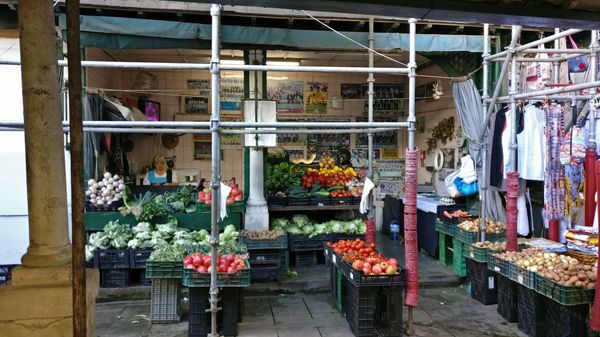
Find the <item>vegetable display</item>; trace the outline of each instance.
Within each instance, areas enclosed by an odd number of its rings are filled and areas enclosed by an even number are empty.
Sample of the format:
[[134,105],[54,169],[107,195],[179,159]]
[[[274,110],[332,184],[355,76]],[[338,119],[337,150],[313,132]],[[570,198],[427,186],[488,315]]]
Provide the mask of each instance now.
[[352,268],[356,270],[360,270],[366,275],[393,275],[398,274],[398,263],[396,259],[392,258],[387,258],[374,250],[374,244],[369,244],[358,238],[354,240],[341,240],[335,243],[327,243],[329,247],[333,249],[337,254],[341,256],[342,260],[351,264]]
[[292,235],[305,235],[312,237],[332,233],[355,234],[364,234],[366,231],[366,223],[362,220],[358,219],[347,221],[332,220],[318,224],[312,224],[309,218],[305,215],[294,215],[290,221],[286,219],[274,219],[271,224],[271,228],[285,230]]
[[[506,225],[499,221],[494,221],[490,219],[486,219],[486,233],[491,234],[497,234],[504,233],[506,229]],[[468,232],[478,232],[480,229],[480,219],[479,219],[465,221],[459,224],[458,228]]]
[[[217,267],[216,269],[218,273],[225,273],[232,274],[237,272],[238,270],[246,268],[245,257],[243,256],[230,253],[225,256],[218,254],[217,257]],[[207,254],[203,254],[196,252],[183,258],[183,264],[185,269],[192,269],[199,273],[211,273],[213,267],[211,264],[211,255]]]
[[105,172],[102,180],[98,182],[94,179],[88,180],[88,189],[85,193],[92,205],[99,207],[104,205],[108,206],[115,202],[117,202],[122,199],[122,194],[125,188],[125,182],[120,176]]
[[486,249],[493,251],[505,251],[506,249],[506,242],[496,242],[485,241],[481,242],[477,242],[472,244],[474,247]]

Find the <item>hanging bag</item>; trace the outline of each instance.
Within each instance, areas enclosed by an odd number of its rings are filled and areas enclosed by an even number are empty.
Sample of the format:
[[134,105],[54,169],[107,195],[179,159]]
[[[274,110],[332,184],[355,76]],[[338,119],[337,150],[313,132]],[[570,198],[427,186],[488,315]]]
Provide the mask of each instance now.
[[563,142],[560,147],[560,162],[564,165],[572,164],[573,165],[577,165],[581,164],[585,161],[586,141],[585,142],[586,137],[584,129],[577,126],[573,126],[567,133],[564,138]]
[[458,170],[453,172],[446,177],[444,181],[445,186],[449,196],[453,198],[463,196],[463,194],[459,192],[456,185],[454,184],[454,180],[457,179],[459,174],[460,170]]
[[[575,57],[570,58],[567,60],[569,72],[572,73],[578,73],[585,72],[588,68],[589,64],[589,60],[587,54],[582,54]],[[569,40],[571,43],[574,49],[579,49],[572,37],[568,36]]]

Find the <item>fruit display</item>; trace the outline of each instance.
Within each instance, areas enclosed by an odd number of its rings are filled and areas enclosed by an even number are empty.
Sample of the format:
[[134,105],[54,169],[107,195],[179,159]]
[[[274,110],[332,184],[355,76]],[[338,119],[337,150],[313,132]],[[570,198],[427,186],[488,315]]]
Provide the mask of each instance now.
[[[499,221],[494,221],[490,219],[486,219],[486,233],[491,234],[497,234],[504,233],[506,229],[505,224]],[[480,219],[471,220],[465,221],[459,224],[458,228],[468,232],[478,232],[480,229]]]
[[319,167],[321,168],[328,169],[332,169],[335,165],[336,164],[334,159],[329,155],[323,155],[320,160],[319,163]]
[[327,243],[328,246],[337,254],[341,257],[344,262],[350,263],[353,269],[362,271],[366,275],[394,275],[398,274],[398,263],[396,259],[392,258],[386,258],[374,249],[374,244],[369,244],[358,238],[354,240],[341,240],[335,243]]
[[240,231],[240,236],[243,237],[254,240],[273,240],[285,235],[286,234],[284,230],[280,229],[270,230],[251,231],[245,230]]
[[[234,274],[241,269],[245,269],[246,267],[245,256],[230,253],[224,256],[220,254],[217,255],[217,272],[220,273]],[[211,264],[211,255],[207,254],[202,254],[198,252],[186,256],[183,260],[184,269],[192,269],[199,273],[205,274],[211,272],[213,268]]]
[[[232,188],[229,195],[226,200],[226,204],[229,205],[236,203],[234,202],[239,202],[243,201],[243,192],[238,186],[233,179],[228,186]],[[212,192],[211,188],[206,188],[202,191],[198,192],[198,196],[197,203],[203,203],[207,205],[211,205],[212,201]]]
[[318,170],[311,168],[307,169],[301,179],[300,185],[304,187],[309,188],[318,183],[322,186],[325,187],[340,185],[344,186],[354,180],[357,174],[352,167],[343,169],[338,166],[334,166],[333,168],[322,168]]
[[496,242],[485,241],[481,242],[477,242],[472,245],[475,247],[485,249],[493,251],[502,251],[506,250],[506,242]]

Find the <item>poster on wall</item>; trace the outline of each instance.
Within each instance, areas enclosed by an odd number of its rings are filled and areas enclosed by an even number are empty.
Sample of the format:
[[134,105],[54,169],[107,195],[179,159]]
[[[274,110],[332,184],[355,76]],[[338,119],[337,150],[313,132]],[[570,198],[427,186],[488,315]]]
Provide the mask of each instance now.
[[303,82],[298,81],[269,80],[267,86],[267,99],[277,101],[277,113],[300,113],[304,112],[304,91]]
[[343,99],[364,99],[366,96],[366,94],[363,95],[363,84],[359,83],[342,83],[341,86],[341,95]]
[[207,114],[209,106],[208,101],[209,103],[209,98],[200,96],[182,96],[180,104],[180,113],[199,114]]
[[207,80],[188,79],[187,82],[187,89],[199,90],[199,96],[204,96],[208,97],[210,93],[210,82],[211,81]]
[[310,114],[327,114],[327,103],[328,95],[327,97],[328,88],[326,82],[307,82],[306,86],[305,95],[305,113]]
[[[194,160],[210,160],[212,157],[212,149],[211,142],[210,140],[208,141],[194,141]],[[224,152],[221,148],[220,153],[220,160],[223,160],[224,156]]]
[[[239,148],[242,144],[242,134],[220,134],[220,143],[222,147],[227,148]],[[222,116],[220,121],[231,122],[242,122],[241,116]]]
[[[360,149],[355,149],[351,151],[351,156],[352,154],[351,160],[352,166],[356,168],[364,168],[368,167],[368,151],[365,147]],[[376,161],[380,158],[380,149],[373,149],[373,160]]]
[[442,148],[441,151],[443,152],[444,158],[442,169],[450,169],[454,170],[456,167],[456,161],[455,157],[456,149],[454,148]]
[[[404,111],[404,100],[403,98],[404,94],[403,83],[376,83],[373,90],[374,92],[373,113],[379,116],[397,116]],[[364,113],[368,114],[368,103],[367,99],[368,89],[368,84],[363,84],[362,91],[363,89],[363,97],[365,98]]]
[[381,159],[398,159],[399,157],[399,147],[397,146],[388,146],[386,147],[381,147],[380,152],[381,150]]
[[[340,148],[344,148],[348,149],[350,146],[350,133],[337,133],[335,134],[307,134],[307,145],[310,147],[315,148],[319,151],[330,150],[336,150]],[[319,119],[308,118],[303,121],[308,122],[318,122],[322,123],[337,122],[351,122],[351,119],[317,118]]]
[[383,199],[386,195],[390,195],[396,197],[402,194],[403,190],[403,181],[398,179],[392,179],[388,180],[380,179],[379,182],[377,199]]
[[[288,146],[305,146],[306,144],[307,134],[299,134],[291,133],[289,134],[277,134],[277,145],[285,147]],[[300,119],[278,119],[278,122],[300,122],[304,119],[298,120]]]
[[220,109],[224,111],[241,111],[241,101],[243,97],[244,93],[243,78],[222,78],[220,84]]
[[[398,146],[398,134],[397,130],[392,130],[390,131],[374,133],[373,138],[373,143],[374,147]],[[356,147],[368,147],[368,135],[365,133],[360,133],[356,135]],[[398,118],[383,118],[379,117],[374,119],[375,122],[398,122]],[[366,118],[357,118],[357,122],[366,122],[369,120]]]

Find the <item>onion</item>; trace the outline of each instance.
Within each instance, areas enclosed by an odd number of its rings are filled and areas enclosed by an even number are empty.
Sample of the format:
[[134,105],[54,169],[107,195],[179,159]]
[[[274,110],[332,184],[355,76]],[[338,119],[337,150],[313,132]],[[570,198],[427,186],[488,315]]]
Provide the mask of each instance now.
[[105,176],[103,177],[107,179],[110,178],[112,176],[109,172],[105,172],[103,176]]
[[123,179],[119,179],[119,181],[118,179],[119,185],[124,185],[124,183],[125,183]]
[[94,198],[92,199],[90,199],[90,203],[95,204],[97,203],[96,199]]
[[102,199],[98,199],[96,202],[97,205],[102,205],[104,204],[104,200]]
[[96,199],[97,197],[98,196],[94,193],[93,192],[90,196],[90,199]]
[[125,187],[125,185],[121,183],[118,185],[118,189],[121,190],[123,190]]
[[113,188],[112,184],[107,185],[105,188],[107,188],[105,189],[109,191],[113,190]]
[[111,194],[110,193],[109,191],[103,191],[102,194],[103,197],[105,197]]
[[121,199],[119,198],[123,197],[120,195],[122,194],[118,192],[115,194],[115,198]]
[[91,186],[95,189],[97,189],[101,186],[97,183],[95,183]]
[[114,175],[113,178],[115,181],[119,180],[120,179],[119,175]]
[[106,205],[111,205],[112,204],[112,200],[110,199],[106,201]]
[[113,178],[109,178],[108,181],[109,184],[113,184],[114,183],[114,179]]
[[89,196],[93,193],[89,190],[85,192],[86,197],[87,196]]
[[113,182],[112,186],[116,188],[120,187],[119,186],[119,185],[118,181],[114,181],[116,182]]
[[88,186],[92,186],[96,181],[93,179],[89,179],[88,182]]

